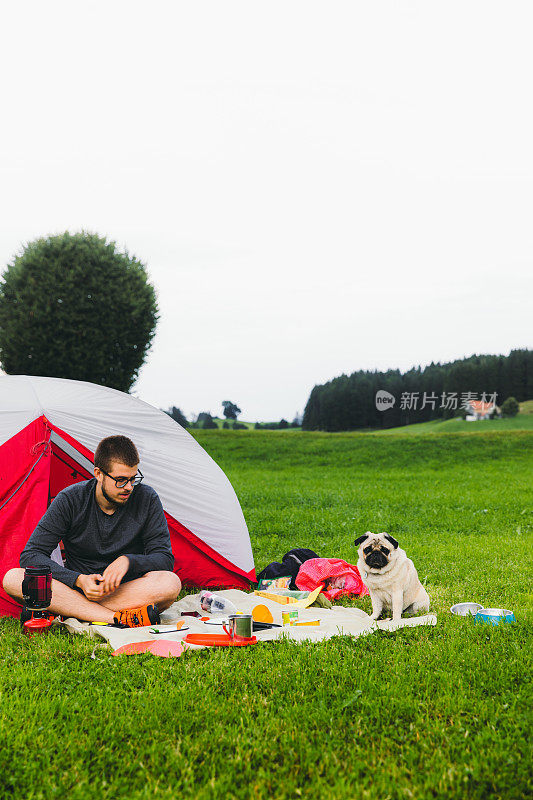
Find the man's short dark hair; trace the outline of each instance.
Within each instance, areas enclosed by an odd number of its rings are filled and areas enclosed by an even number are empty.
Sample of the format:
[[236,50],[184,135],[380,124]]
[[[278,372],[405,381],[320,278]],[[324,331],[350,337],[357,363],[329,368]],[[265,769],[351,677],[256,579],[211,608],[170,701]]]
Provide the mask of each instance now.
[[94,459],[94,466],[105,472],[109,472],[113,461],[119,462],[129,467],[135,467],[140,461],[139,455],[136,447],[132,441],[127,437],[120,435],[115,435],[107,437],[100,441],[96,449]]

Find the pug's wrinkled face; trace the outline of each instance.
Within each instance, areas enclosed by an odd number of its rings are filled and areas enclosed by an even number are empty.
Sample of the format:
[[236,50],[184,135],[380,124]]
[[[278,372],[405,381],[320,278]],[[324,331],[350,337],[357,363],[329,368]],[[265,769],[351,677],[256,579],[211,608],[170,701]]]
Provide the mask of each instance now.
[[399,542],[385,532],[375,534],[367,531],[367,533],[355,540],[354,544],[359,546],[358,553],[360,559],[362,559],[369,568],[379,570],[384,568],[394,558]]

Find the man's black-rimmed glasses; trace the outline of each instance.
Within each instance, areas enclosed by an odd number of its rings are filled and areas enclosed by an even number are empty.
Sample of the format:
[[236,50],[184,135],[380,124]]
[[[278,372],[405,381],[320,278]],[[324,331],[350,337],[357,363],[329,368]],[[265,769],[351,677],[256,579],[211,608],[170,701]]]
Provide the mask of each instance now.
[[124,476],[120,476],[116,477],[111,475],[104,470],[100,469],[101,472],[115,481],[116,487],[120,489],[126,487],[128,483],[132,483],[132,488],[141,483],[144,477],[140,469],[137,474],[132,478],[128,478]]

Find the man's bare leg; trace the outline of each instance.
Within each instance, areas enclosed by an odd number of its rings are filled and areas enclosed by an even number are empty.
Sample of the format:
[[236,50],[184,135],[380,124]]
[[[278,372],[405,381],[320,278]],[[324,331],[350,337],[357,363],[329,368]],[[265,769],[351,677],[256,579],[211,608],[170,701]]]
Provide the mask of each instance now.
[[159,611],[164,611],[176,600],[181,588],[181,581],[175,573],[168,571],[152,571],[141,577],[120,585],[116,590],[99,601],[101,605],[116,611],[131,608],[135,608],[150,604],[157,604]]
[[[112,623],[114,618],[114,612],[129,608],[135,608],[145,605],[156,603],[160,611],[166,610],[176,599],[181,587],[180,579],[173,573],[164,571],[155,571],[121,585],[116,590],[105,597],[99,602],[91,602],[81,593],[56,580],[52,579],[52,602],[49,609],[51,613],[65,617],[74,617],[83,621],[105,622]],[[22,604],[22,582],[25,570],[18,568],[8,571],[4,577],[3,586],[5,592]]]

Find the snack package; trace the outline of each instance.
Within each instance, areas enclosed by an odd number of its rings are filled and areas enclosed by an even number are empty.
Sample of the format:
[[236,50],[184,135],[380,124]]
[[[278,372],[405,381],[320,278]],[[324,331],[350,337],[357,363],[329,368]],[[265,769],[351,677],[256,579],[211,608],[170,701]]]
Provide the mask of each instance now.
[[288,626],[286,625],[292,626],[298,623],[299,619],[299,609],[291,610],[282,610],[282,626]]
[[[305,608],[314,603],[321,592],[321,585],[311,592],[299,592],[283,589],[272,589],[268,591],[254,590],[254,594],[276,602],[283,605],[290,604],[294,607]],[[298,599],[294,595],[300,595],[302,599]]]
[[257,587],[258,590],[275,589],[273,588],[286,589],[290,588],[291,576],[284,576],[276,578],[268,579],[262,579],[259,583]]

